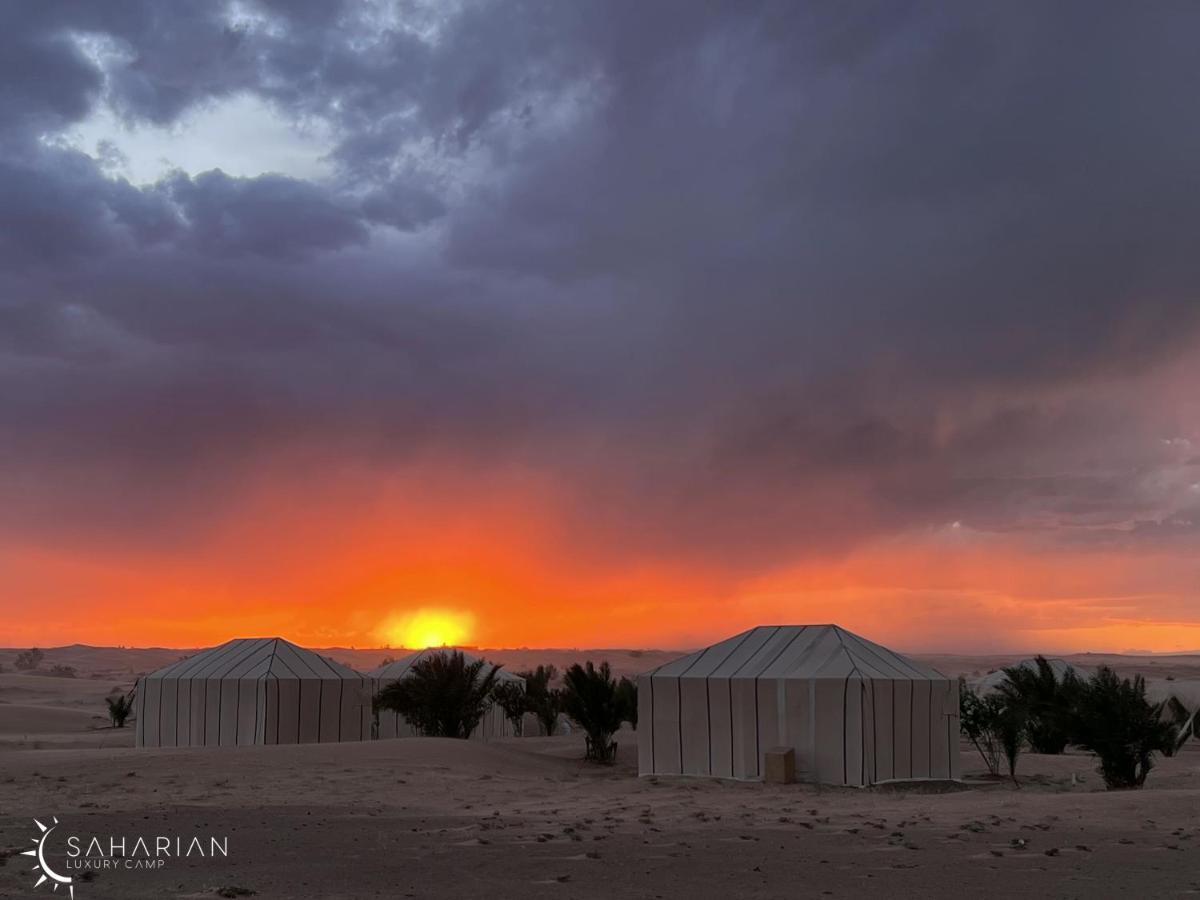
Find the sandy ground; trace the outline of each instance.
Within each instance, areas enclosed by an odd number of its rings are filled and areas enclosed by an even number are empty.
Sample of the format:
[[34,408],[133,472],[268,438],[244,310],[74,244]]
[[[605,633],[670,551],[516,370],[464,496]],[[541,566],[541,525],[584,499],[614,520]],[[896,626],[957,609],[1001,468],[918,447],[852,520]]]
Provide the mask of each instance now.
[[[109,669],[101,678],[58,679],[10,672],[0,676],[0,898],[52,896],[45,884],[35,893],[31,859],[20,855],[36,833],[33,818],[61,823],[58,835],[228,837],[229,858],[171,859],[159,870],[106,869],[85,881],[76,870],[76,898],[215,897],[245,889],[257,897],[475,897],[513,898],[900,897],[1170,897],[1200,894],[1200,744],[1158,765],[1143,792],[1105,792],[1088,755],[1021,758],[1022,788],[986,780],[974,750],[962,748],[968,782],[954,788],[918,786],[858,790],[636,777],[634,733],[622,732],[619,763],[609,768],[584,764],[580,736],[519,739],[486,744],[420,738],[360,744],[209,749],[134,749],[132,729],[107,728],[101,699],[118,684]],[[65,841],[50,845],[51,861],[65,861]]]
[[[57,816],[68,834],[228,835],[229,858],[171,860],[161,871],[107,871],[78,886],[77,898],[214,897],[220,889],[243,888],[263,897],[626,897],[960,897],[965,889],[981,897],[1162,897],[1200,894],[1200,750],[1161,763],[1143,792],[1105,793],[1086,755],[1023,758],[1024,787],[981,782],[944,792],[922,788],[837,789],[635,777],[633,734],[621,734],[621,760],[609,769],[585,765],[578,738],[529,738],[487,745],[430,738],[353,744],[222,749],[109,749],[17,750],[0,755],[0,853],[10,854],[0,872],[0,897],[32,896],[28,858],[12,854],[30,846],[34,817]],[[979,776],[979,766],[963,751],[969,775]]]

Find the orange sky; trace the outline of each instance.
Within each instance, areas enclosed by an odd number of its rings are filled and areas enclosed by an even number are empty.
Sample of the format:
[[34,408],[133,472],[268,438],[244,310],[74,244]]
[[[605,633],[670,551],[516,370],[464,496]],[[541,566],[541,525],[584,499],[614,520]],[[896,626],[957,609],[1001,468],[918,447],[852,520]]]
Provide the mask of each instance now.
[[674,647],[696,646],[759,623],[834,621],[880,641],[908,650],[1173,651],[1200,649],[1200,615],[1191,594],[1200,563],[1185,556],[1129,551],[1038,549],[1023,541],[952,526],[868,542],[841,554],[824,553],[767,571],[740,571],[711,558],[665,561],[623,550],[619,561],[602,546],[587,546],[561,527],[562,503],[544,481],[530,472],[507,472],[468,484],[459,476],[426,468],[417,476],[380,484],[346,477],[293,502],[295,486],[283,481],[245,493],[236,511],[205,531],[148,551],[143,541],[99,547],[65,545],[54,550],[9,541],[1,557],[7,583],[0,645],[104,644],[190,646],[213,644],[235,636],[279,634],[308,645],[397,646],[416,635],[445,632],[450,640],[482,646]]

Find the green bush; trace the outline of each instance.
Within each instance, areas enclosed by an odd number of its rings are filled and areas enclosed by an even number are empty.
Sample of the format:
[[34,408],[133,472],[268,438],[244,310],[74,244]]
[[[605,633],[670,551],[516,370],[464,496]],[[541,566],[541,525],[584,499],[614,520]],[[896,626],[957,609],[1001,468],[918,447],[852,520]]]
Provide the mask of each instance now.
[[617,687],[617,696],[621,711],[622,720],[629,723],[636,732],[638,721],[638,690],[636,681],[623,676],[619,681]]
[[513,727],[514,733],[518,735],[522,735],[522,721],[524,713],[528,710],[528,703],[525,691],[519,684],[511,681],[497,682],[492,691],[492,701],[501,708]]
[[1009,777],[1017,784],[1016,767],[1026,734],[1026,720],[1024,708],[1014,704],[1002,694],[992,694],[982,698],[960,682],[960,729],[978,750],[990,774],[999,775],[1002,758],[1006,764]]
[[599,762],[609,762],[615,757],[616,745],[612,740],[622,721],[622,707],[618,698],[617,683],[613,678],[608,663],[604,661],[598,669],[589,660],[585,666],[574,664],[566,670],[562,697],[564,712],[587,733],[587,759]]
[[1100,772],[1108,789],[1141,788],[1153,766],[1155,753],[1166,753],[1175,748],[1176,727],[1163,716],[1164,704],[1152,704],[1146,699],[1144,679],[1139,675],[1132,679],[1122,679],[1109,667],[1101,667],[1093,677],[1082,685],[1073,728],[1074,743],[1094,753],[1100,760]]
[[16,659],[14,665],[17,670],[26,671],[31,671],[37,669],[41,663],[44,657],[44,652],[35,647],[27,651],[21,652]]
[[525,680],[526,711],[534,713],[538,720],[543,731],[548,735],[553,735],[556,729],[559,715],[562,709],[561,694],[551,686],[557,675],[557,668],[552,665],[539,665],[533,670],[518,672]]
[[385,709],[397,712],[422,735],[466,739],[475,730],[488,707],[500,667],[480,659],[468,664],[460,651],[441,651],[430,654],[416,663],[407,676],[384,687],[375,697],[375,710]]
[[123,728],[134,707],[133,692],[129,694],[119,694],[105,699],[112,727]]
[[1057,677],[1048,661],[1039,655],[1033,668],[1021,666],[1004,668],[1006,679],[998,688],[1000,695],[1025,720],[1025,734],[1033,753],[1061,754],[1070,742],[1072,722],[1082,683],[1071,671],[1067,671],[1061,679]]

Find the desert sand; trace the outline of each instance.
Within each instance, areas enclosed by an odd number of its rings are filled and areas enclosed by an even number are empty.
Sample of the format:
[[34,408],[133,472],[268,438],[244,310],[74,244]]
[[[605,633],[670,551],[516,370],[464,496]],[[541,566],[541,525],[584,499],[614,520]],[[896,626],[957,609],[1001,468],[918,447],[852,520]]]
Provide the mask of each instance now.
[[[1141,792],[1106,792],[1087,754],[1021,757],[1021,788],[986,779],[974,749],[962,746],[966,782],[956,786],[892,786],[863,790],[636,777],[636,734],[622,731],[618,763],[608,768],[584,764],[581,736],[513,739],[486,744],[422,738],[368,743],[214,749],[135,749],[132,729],[107,728],[100,703],[123,664],[112,654],[102,676],[71,679],[12,673],[0,674],[0,897],[51,896],[46,885],[34,892],[28,857],[19,856],[36,832],[32,819],[56,816],[67,833],[98,835],[213,834],[228,837],[229,857],[170,860],[158,870],[110,870],[75,883],[77,899],[118,898],[243,896],[294,897],[696,898],[701,897],[1167,897],[1200,894],[1200,744],[1160,763]],[[1184,668],[1174,678],[1188,680],[1197,674]]]

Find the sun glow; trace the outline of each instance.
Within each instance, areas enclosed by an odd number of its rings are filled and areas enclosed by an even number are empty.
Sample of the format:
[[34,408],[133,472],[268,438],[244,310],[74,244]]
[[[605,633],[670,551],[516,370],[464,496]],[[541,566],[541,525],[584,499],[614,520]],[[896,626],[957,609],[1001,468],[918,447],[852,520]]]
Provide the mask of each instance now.
[[390,617],[376,633],[390,645],[413,649],[446,646],[460,646],[470,641],[474,625],[474,617],[471,613],[458,610],[423,608],[411,612]]

